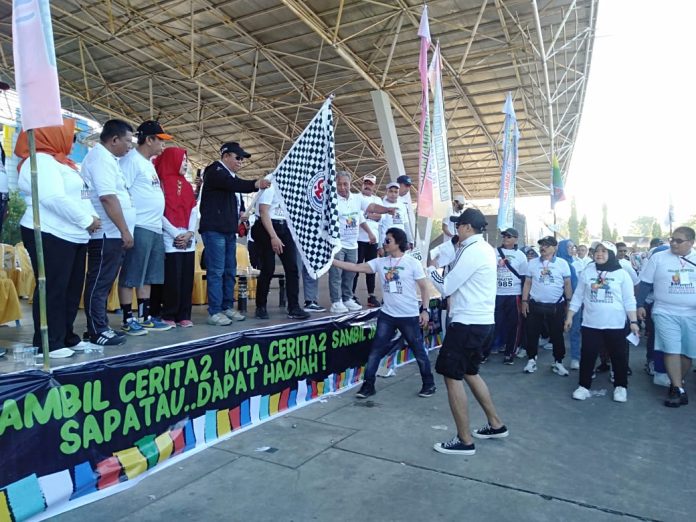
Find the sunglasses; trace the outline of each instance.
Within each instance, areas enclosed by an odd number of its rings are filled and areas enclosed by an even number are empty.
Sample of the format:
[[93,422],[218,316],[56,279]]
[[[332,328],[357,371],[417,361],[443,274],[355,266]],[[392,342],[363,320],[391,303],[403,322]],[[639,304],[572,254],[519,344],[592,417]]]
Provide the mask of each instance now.
[[675,243],[679,245],[683,244],[682,243],[690,241],[690,240],[683,239],[679,238],[674,238],[672,237],[668,239],[670,243]]
[[507,239],[510,238],[515,237],[508,234],[502,234],[502,237]]
[[241,156],[235,156],[235,159],[238,161],[243,161],[245,158]]

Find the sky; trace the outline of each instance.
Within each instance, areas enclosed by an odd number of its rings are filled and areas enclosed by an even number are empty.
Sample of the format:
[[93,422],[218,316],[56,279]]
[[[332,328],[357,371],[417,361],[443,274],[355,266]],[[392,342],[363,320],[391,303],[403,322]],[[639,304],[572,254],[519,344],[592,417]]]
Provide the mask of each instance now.
[[[690,91],[694,60],[693,21],[696,17],[696,3],[691,0],[600,0],[596,35],[584,110],[566,182],[566,196],[575,196],[580,216],[587,214],[590,230],[601,230],[601,206],[606,201],[610,226],[617,225],[619,232],[628,233],[629,224],[639,215],[653,215],[661,222],[666,220],[671,196],[677,223],[696,213],[696,173],[688,155],[695,147],[689,144],[695,106]],[[569,200],[556,206],[559,215],[568,216],[570,212]]]

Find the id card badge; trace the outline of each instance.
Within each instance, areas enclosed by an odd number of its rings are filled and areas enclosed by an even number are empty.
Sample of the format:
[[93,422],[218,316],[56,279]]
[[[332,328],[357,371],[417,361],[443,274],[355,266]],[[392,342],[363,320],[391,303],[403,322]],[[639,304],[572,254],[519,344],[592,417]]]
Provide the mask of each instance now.
[[690,272],[683,270],[682,269],[679,273],[680,284],[685,285],[689,285],[690,283]]
[[396,281],[390,281],[388,285],[388,289],[389,293],[397,294],[397,286]]
[[597,292],[597,300],[600,301],[604,301],[606,296],[606,290],[604,289],[598,289]]

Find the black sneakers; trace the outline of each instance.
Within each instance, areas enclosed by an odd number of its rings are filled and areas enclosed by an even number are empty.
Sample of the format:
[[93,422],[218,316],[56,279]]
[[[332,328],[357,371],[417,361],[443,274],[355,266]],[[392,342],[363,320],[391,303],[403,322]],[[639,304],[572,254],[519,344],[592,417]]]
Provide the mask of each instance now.
[[269,316],[266,307],[262,306],[260,306],[256,308],[255,317],[258,319],[265,319],[263,320],[269,319]]
[[664,405],[668,407],[675,408],[688,404],[688,398],[686,390],[682,391],[678,387],[670,386],[668,392],[668,398],[664,401]]
[[514,355],[508,355],[510,356],[505,356],[503,360],[503,364],[508,365],[514,365],[514,361],[515,357]]
[[356,395],[357,398],[362,399],[372,396],[376,394],[375,388],[373,384],[367,382],[363,382],[362,386]]
[[436,386],[435,385],[431,385],[427,386],[424,385],[421,389],[417,396],[425,398],[431,397],[435,394],[436,390]]
[[322,307],[315,301],[305,301],[304,311],[309,312],[324,312],[326,309]]
[[445,454],[466,455],[475,455],[475,444],[464,444],[457,435],[447,442],[436,443],[433,447],[435,451]]
[[120,336],[114,330],[109,329],[102,332],[98,335],[96,337],[90,338],[90,342],[93,344],[105,346],[115,346],[123,344],[126,342],[125,336]]
[[310,317],[310,313],[298,307],[298,308],[293,309],[289,310],[288,315],[289,318],[302,320],[307,319]]
[[487,424],[486,426],[478,429],[472,432],[472,435],[477,438],[484,439],[503,438],[508,436],[509,432],[505,425],[498,428],[492,428],[490,424]]
[[371,308],[376,308],[381,306],[381,304],[378,300],[374,295],[370,295],[367,300],[367,306]]

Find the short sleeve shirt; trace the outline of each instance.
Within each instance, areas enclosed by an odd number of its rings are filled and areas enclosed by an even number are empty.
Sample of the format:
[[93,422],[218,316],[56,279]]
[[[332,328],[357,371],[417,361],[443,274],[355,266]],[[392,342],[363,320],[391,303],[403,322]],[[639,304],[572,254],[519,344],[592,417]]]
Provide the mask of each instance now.
[[358,231],[361,223],[365,221],[362,209],[362,196],[357,194],[349,193],[348,198],[344,198],[338,195],[338,213],[340,230],[341,244],[342,248],[349,250],[358,249]]
[[101,221],[102,227],[91,235],[91,239],[101,239],[105,237],[111,239],[121,239],[121,233],[108,216],[99,198],[108,195],[115,195],[119,202],[129,231],[133,234],[136,218],[136,211],[127,187],[125,178],[120,168],[118,159],[105,148],[102,144],[98,143],[86,154],[81,167],[81,173],[86,183],[91,189],[90,196],[92,204]]
[[271,219],[280,220],[285,220],[286,216],[278,198],[277,192],[275,190],[274,186],[270,186],[270,187],[262,191],[257,201],[258,205],[262,204],[269,205],[269,214]]
[[384,313],[393,317],[414,317],[419,315],[419,309],[416,280],[425,279],[425,273],[420,262],[409,255],[404,255],[399,258],[386,257],[373,259],[368,263],[379,279],[383,289],[383,299],[384,303],[381,309]]
[[164,214],[165,204],[164,194],[161,187],[159,179],[153,164],[134,148],[118,161],[126,181],[127,187],[136,211],[136,226],[158,233],[162,233],[162,218]]
[[544,260],[541,258],[532,259],[528,264],[527,276],[531,278],[531,285],[530,298],[538,302],[545,303],[554,303],[559,302],[564,291],[564,279],[571,277],[570,266],[566,261],[558,257],[555,257],[550,260]]
[[696,253],[693,249],[685,258],[673,254],[669,249],[652,255],[648,261],[640,276],[641,281],[653,284],[654,298],[653,314],[661,314],[692,317],[696,316],[696,267],[688,262],[696,263]]
[[[497,272],[497,295],[520,295],[522,292],[522,282],[521,278],[516,276],[508,267],[504,260],[500,255],[500,251],[496,248]],[[503,254],[509,263],[519,275],[523,277],[526,273],[528,269],[526,256],[518,250],[506,249],[501,249]]]
[[[378,238],[380,220],[376,221],[367,217],[365,214],[366,210],[371,203],[376,203],[381,205],[381,199],[377,196],[369,196],[361,195],[362,200],[361,209],[365,216],[365,221],[376,238]],[[360,228],[358,235],[358,241],[363,242],[368,242],[369,238],[367,232]]]

